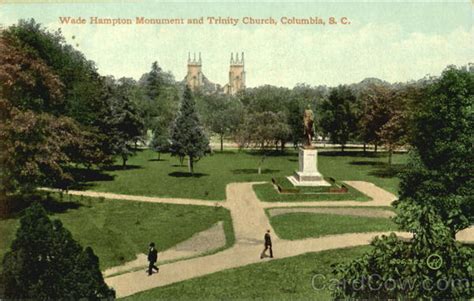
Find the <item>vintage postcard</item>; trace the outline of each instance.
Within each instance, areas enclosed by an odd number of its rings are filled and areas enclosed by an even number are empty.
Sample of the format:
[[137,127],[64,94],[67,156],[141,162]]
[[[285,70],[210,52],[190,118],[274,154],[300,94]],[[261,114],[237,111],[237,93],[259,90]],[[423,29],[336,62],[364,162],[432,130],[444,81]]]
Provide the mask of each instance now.
[[333,300],[441,299],[457,300],[474,299],[474,227],[473,181],[474,159],[474,36],[473,1],[226,1],[0,0],[0,300]]

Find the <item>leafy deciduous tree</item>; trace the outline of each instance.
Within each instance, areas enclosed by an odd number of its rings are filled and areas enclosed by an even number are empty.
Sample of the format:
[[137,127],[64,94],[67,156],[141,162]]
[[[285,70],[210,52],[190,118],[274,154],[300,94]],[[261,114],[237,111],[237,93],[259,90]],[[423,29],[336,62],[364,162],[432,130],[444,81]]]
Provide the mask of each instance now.
[[328,99],[323,101],[320,107],[319,113],[321,114],[320,125],[324,132],[328,133],[332,142],[341,145],[341,150],[344,151],[344,148],[351,136],[355,133],[356,125],[355,109],[354,108],[356,99],[352,91],[346,86],[339,86],[331,90]]
[[[388,237],[384,236],[373,241],[374,248],[362,257],[347,264],[338,265],[335,269],[336,276],[340,279],[340,284],[334,294],[336,298],[375,299],[463,299],[472,297],[474,290],[472,286],[473,270],[471,266],[473,251],[456,241],[456,233],[474,223],[474,211],[473,200],[474,182],[472,176],[474,165],[473,144],[474,118],[472,107],[474,100],[474,73],[453,67],[448,67],[443,73],[440,79],[429,85],[423,102],[419,103],[418,110],[415,114],[414,126],[411,138],[413,149],[409,163],[401,178],[400,197],[393,205],[398,211],[395,221],[404,230],[414,233],[413,239],[408,242],[402,241],[393,234]],[[429,260],[433,255],[442,264],[434,269]]]
[[201,103],[202,103],[200,113],[203,117],[203,121],[207,128],[219,136],[220,142],[220,150],[223,151],[223,144],[224,136],[234,134],[242,120],[243,116],[243,108],[241,102],[237,99],[213,94],[211,95],[202,96]]

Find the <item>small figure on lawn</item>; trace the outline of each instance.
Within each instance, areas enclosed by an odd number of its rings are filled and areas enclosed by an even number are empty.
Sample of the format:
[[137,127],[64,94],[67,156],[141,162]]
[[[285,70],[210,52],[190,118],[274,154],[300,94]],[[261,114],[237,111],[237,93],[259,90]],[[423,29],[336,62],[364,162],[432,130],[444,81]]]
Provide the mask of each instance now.
[[314,114],[309,105],[308,105],[304,112],[304,117],[303,119],[304,123],[304,127],[305,145],[303,145],[307,148],[311,148],[312,146],[312,140],[314,136]]
[[155,249],[155,245],[152,241],[149,246],[148,259],[149,263],[148,274],[149,276],[152,275],[153,271],[153,269],[156,270],[157,274],[159,272],[159,268],[154,264],[157,262],[158,254],[156,247]]
[[261,254],[260,258],[263,259],[265,256],[266,258],[266,252],[268,248],[270,251],[270,258],[273,258],[272,243],[270,234],[270,230],[267,230],[267,231],[264,236],[264,249],[262,253]]

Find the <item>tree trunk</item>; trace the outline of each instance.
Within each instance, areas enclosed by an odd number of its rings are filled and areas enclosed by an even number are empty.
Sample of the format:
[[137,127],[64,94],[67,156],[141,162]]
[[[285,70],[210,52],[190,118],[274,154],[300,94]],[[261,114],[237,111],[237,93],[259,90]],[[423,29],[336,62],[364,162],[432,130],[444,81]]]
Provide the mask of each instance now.
[[285,141],[283,140],[281,140],[281,151],[283,152],[285,148]]
[[367,146],[365,142],[363,144],[363,153],[366,154],[366,146]]
[[191,174],[192,176],[193,174],[193,158],[194,157],[190,156],[189,157],[188,163],[189,171]]
[[0,217],[8,217],[10,210],[6,192],[2,189],[0,192]]
[[158,161],[160,161],[161,153],[162,152],[158,152]]
[[344,152],[345,144],[341,144],[341,152]]
[[392,157],[393,151],[391,147],[389,147],[388,156],[388,163],[391,167],[392,163]]
[[125,169],[126,167],[127,158],[124,156],[122,156],[123,164],[122,163],[122,168]]
[[221,134],[220,137],[220,151],[223,152],[223,134]]
[[378,146],[376,142],[374,145],[374,152],[377,153]]
[[184,158],[185,157],[181,156],[179,157],[180,165],[183,166]]

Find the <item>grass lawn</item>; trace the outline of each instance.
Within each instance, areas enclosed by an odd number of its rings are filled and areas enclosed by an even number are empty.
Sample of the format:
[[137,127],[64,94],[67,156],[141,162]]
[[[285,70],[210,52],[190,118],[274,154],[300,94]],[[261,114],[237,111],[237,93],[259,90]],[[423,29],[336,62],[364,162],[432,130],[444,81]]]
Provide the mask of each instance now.
[[[256,300],[327,300],[331,298],[330,290],[326,288],[318,290],[313,289],[312,282],[313,277],[318,274],[323,276],[327,280],[332,279],[332,271],[331,264],[350,261],[368,251],[370,247],[366,246],[354,248],[333,250],[306,254],[285,259],[273,260],[224,271],[136,294],[121,300],[227,300],[232,299],[245,300],[249,299]],[[314,284],[329,286],[328,281],[322,281]]]
[[[281,177],[291,175],[298,166],[298,154],[294,151],[289,151],[285,153],[277,153],[267,156],[262,167],[262,175],[257,173],[258,164],[261,159],[261,155],[248,151],[233,151],[217,152],[200,160],[195,167],[195,176],[190,176],[186,166],[181,166],[178,159],[167,154],[162,154],[161,160],[157,161],[157,154],[149,150],[142,150],[129,160],[127,169],[123,169],[119,166],[115,166],[104,172],[97,171],[75,170],[75,173],[81,181],[77,188],[126,194],[153,196],[193,198],[211,200],[225,200],[225,186],[232,182],[257,181],[271,181],[271,177]],[[363,153],[359,151],[347,151],[343,153],[335,151],[321,150],[318,159],[320,172],[327,177],[332,177],[339,181],[346,180],[363,180],[371,182],[394,193],[397,191],[398,181],[396,174],[406,160],[406,154],[394,154],[394,167],[388,168],[386,154]]]
[[357,190],[348,185],[344,185],[348,188],[348,193],[320,193],[316,194],[302,193],[278,193],[278,192],[271,183],[265,183],[263,184],[257,184],[253,186],[255,192],[257,196],[261,201],[270,202],[281,202],[304,201],[338,201],[343,200],[366,201],[370,201],[371,198]]
[[372,217],[366,217],[343,215],[316,213],[302,213],[291,213],[274,216],[270,218],[270,223],[279,237],[284,239],[295,240],[336,234],[379,231],[393,231],[397,230],[396,224],[388,218]]
[[[156,243],[159,250],[164,250],[177,244],[189,238],[194,234],[207,229],[219,221],[223,221],[227,239],[227,246],[231,246],[234,242],[233,230],[229,211],[224,208],[167,204],[158,204],[126,201],[120,200],[106,200],[98,198],[89,198],[71,197],[71,201],[58,202],[53,207],[51,217],[60,219],[68,230],[72,232],[74,238],[84,246],[91,246],[100,259],[101,269],[115,266],[134,259],[136,254],[141,252],[145,253],[151,240]],[[0,220],[0,233],[2,238],[0,242],[0,260],[9,248],[19,225],[19,218],[13,219]]]
[[368,152],[364,155],[363,151],[353,150],[343,152],[327,150],[322,149],[318,154],[318,167],[320,172],[326,177],[332,177],[339,181],[346,180],[360,180],[370,182],[396,195],[398,194],[398,189],[399,179],[396,175],[403,169],[409,156],[405,153],[399,154],[394,154],[392,165],[388,165],[387,153],[378,153]]

